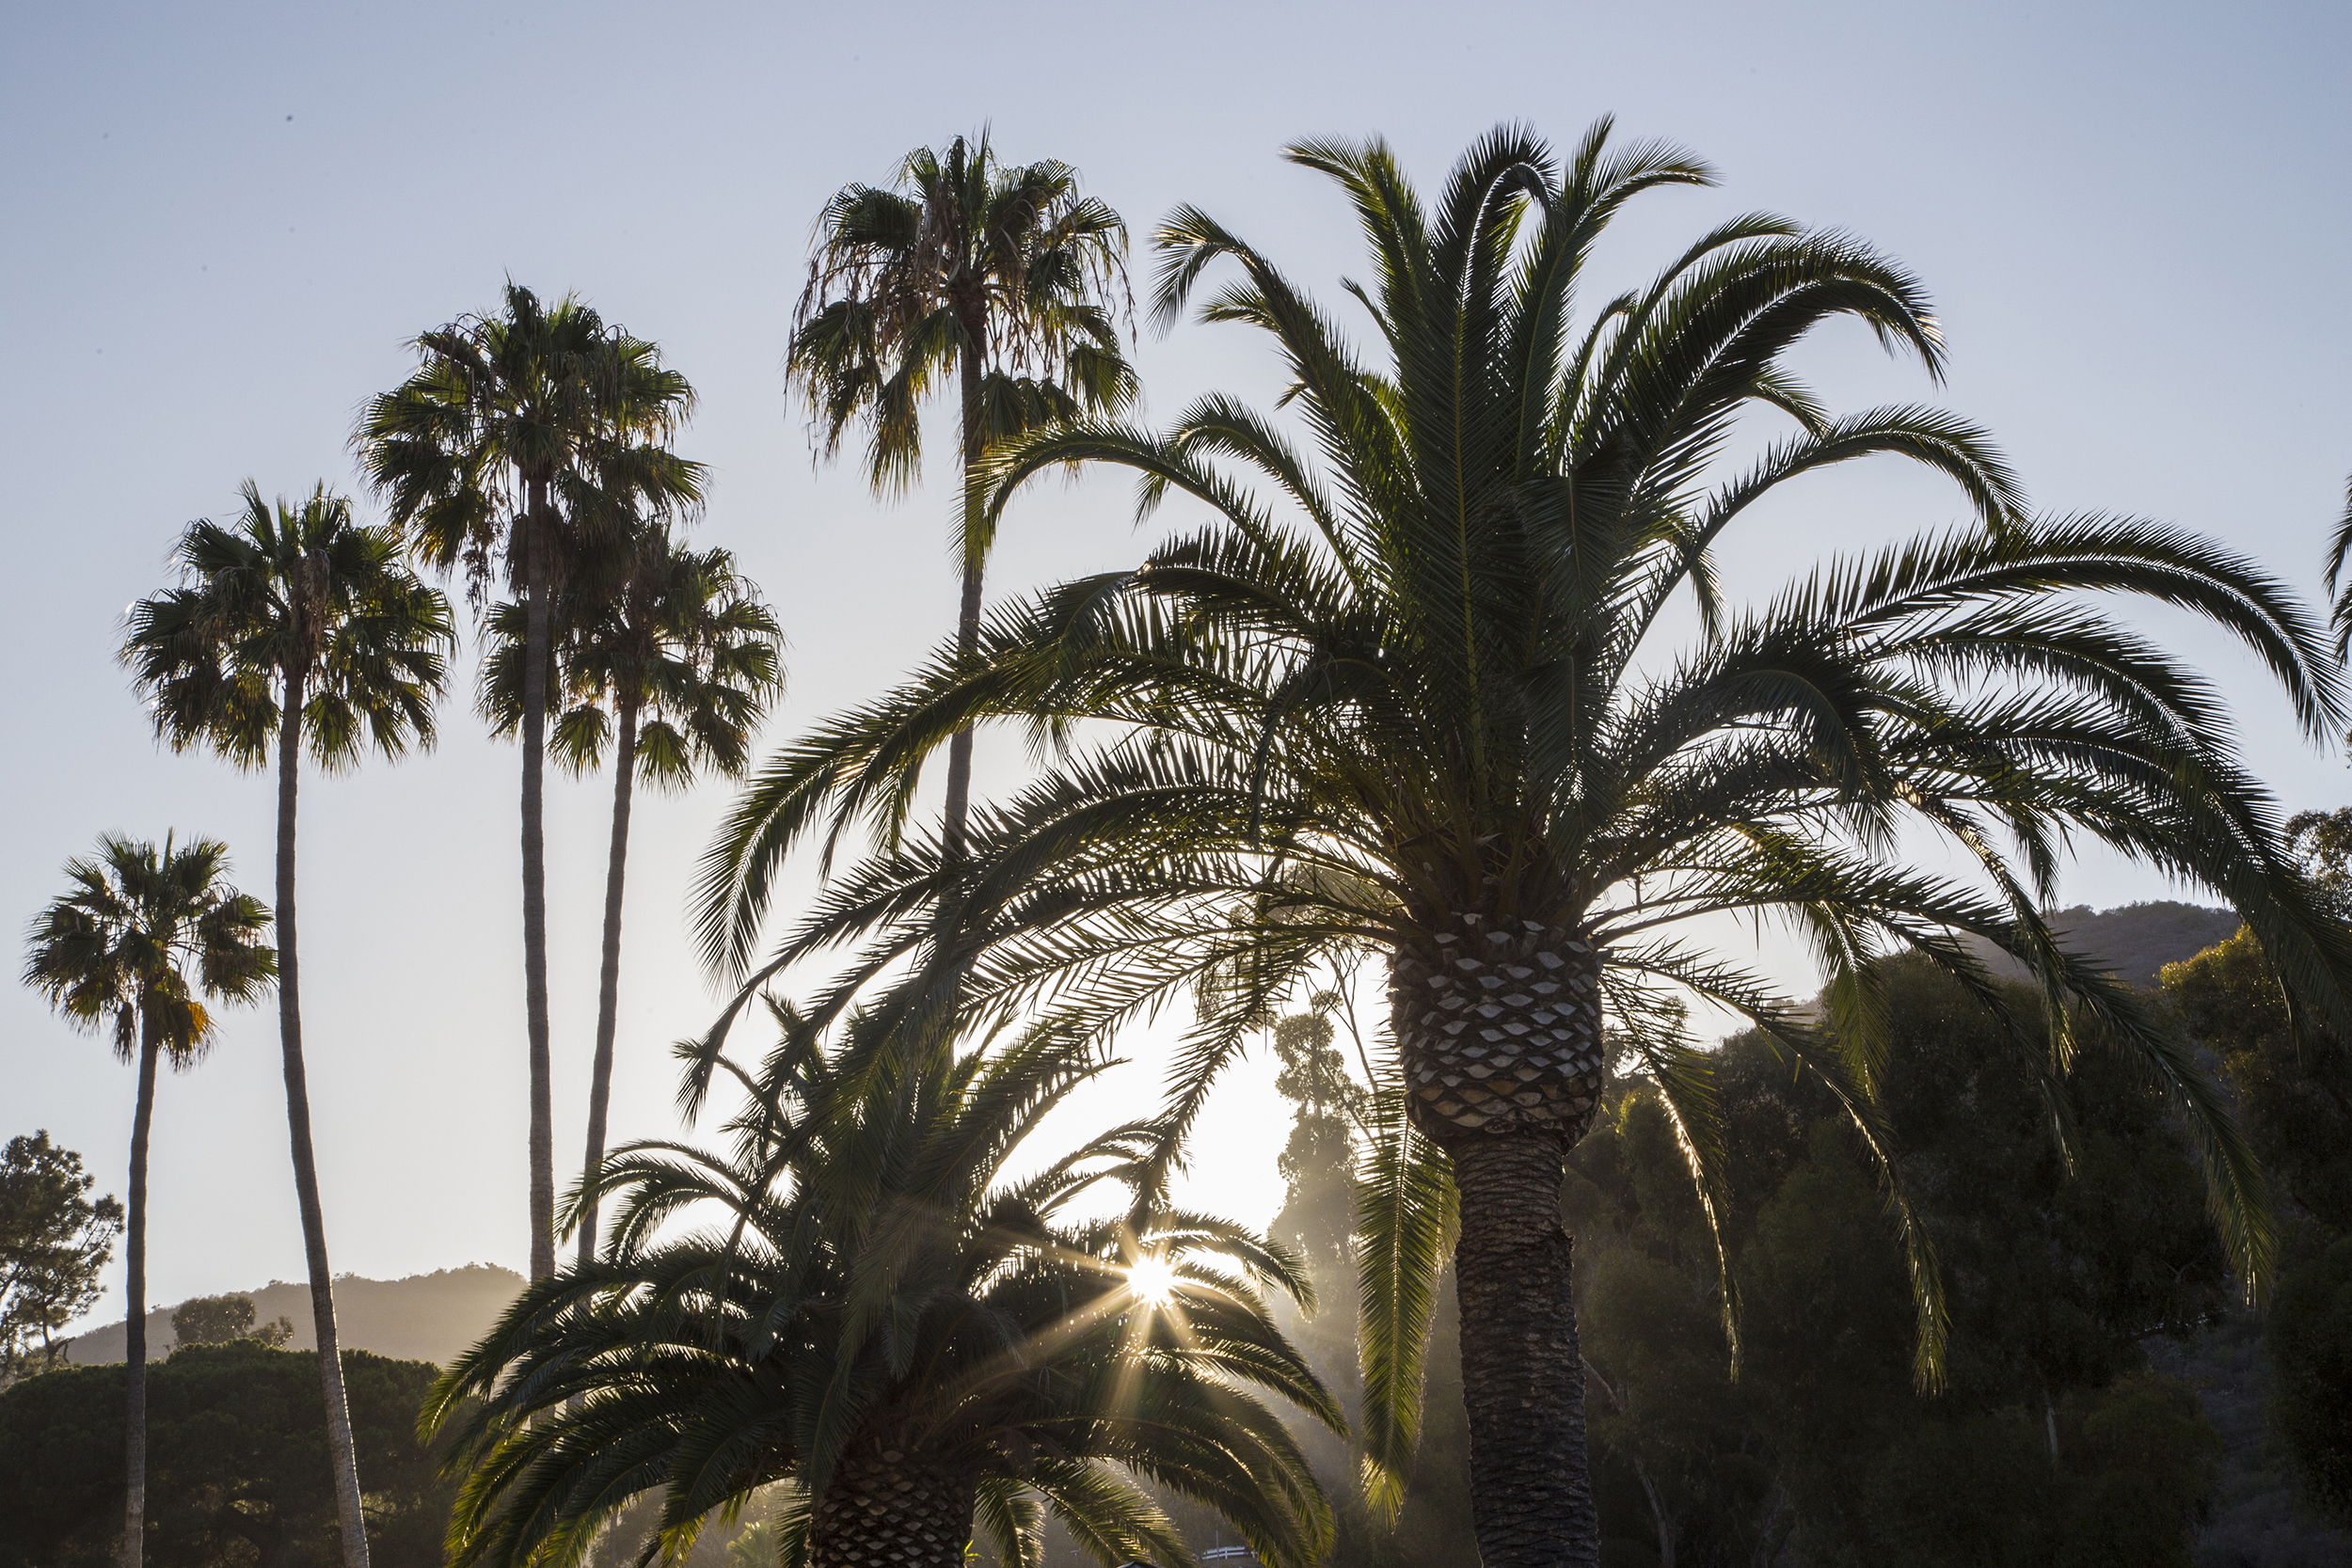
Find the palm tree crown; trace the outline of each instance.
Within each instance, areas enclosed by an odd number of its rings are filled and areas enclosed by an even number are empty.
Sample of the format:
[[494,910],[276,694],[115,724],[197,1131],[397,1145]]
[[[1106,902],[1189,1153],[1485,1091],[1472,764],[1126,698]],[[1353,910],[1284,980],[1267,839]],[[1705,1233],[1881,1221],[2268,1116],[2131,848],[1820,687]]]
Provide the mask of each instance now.
[[[747,765],[752,731],[782,687],[781,631],[755,584],[740,576],[732,551],[685,549],[666,529],[652,524],[626,543],[612,564],[581,571],[556,600],[550,635],[551,686],[563,705],[551,728],[551,749],[559,763],[578,774],[597,768],[615,743],[615,717],[626,708],[641,715],[632,750],[638,778],[662,788],[684,788],[704,766],[733,778]],[[480,705],[495,734],[511,735],[521,723],[523,632],[521,607],[510,601],[496,606],[487,619],[492,643],[482,669]]]
[[[1270,1564],[1304,1568],[1328,1538],[1328,1512],[1288,1432],[1248,1386],[1267,1388],[1336,1425],[1334,1404],[1269,1319],[1260,1289],[1305,1290],[1295,1259],[1232,1225],[1144,1203],[1120,1220],[1080,1221],[1066,1212],[1084,1193],[1133,1177],[1134,1138],[1109,1135],[1021,1180],[1004,1169],[1027,1132],[1100,1064],[1060,1043],[1034,1041],[903,1078],[865,1049],[863,1070],[815,1048],[813,1034],[781,1008],[786,1038],[756,1079],[730,1067],[751,1094],[726,1157],[674,1144],[640,1144],[619,1151],[594,1182],[622,1200],[613,1238],[602,1258],[532,1288],[437,1387],[424,1419],[450,1433],[472,1474],[452,1527],[457,1563],[572,1562],[632,1497],[661,1492],[658,1545],[681,1552],[711,1511],[739,1507],[760,1485],[791,1482],[787,1562],[957,1564],[977,1521],[996,1537],[1007,1563],[1037,1563],[1039,1500],[1101,1561],[1186,1557],[1165,1517],[1119,1470],[1223,1510]],[[700,1205],[718,1218],[713,1227],[680,1236],[667,1222]]]
[[[1747,1015],[1842,1091],[1877,1148],[1873,954],[1923,951],[1997,1011],[2001,999],[1959,936],[1981,936],[2035,967],[2064,1026],[2053,1056],[2020,1049],[2018,1069],[2049,1081],[2084,1044],[2129,1050],[2169,1089],[2204,1152],[2217,1216],[2249,1279],[2270,1250],[2260,1177],[2213,1085],[2142,999],[2060,945],[2041,915],[2073,833],[2228,896],[2325,1016],[2352,1022],[2352,951],[2282,847],[2273,805],[2239,766],[2217,691],[2075,594],[2137,594],[2211,617],[2256,651],[2314,738],[2344,713],[2339,676],[2306,612],[2249,562],[2172,528],[2098,516],[2036,520],[1979,432],[1922,407],[1833,417],[1787,369],[1787,352],[1820,322],[1851,316],[1938,372],[1944,349],[1916,280],[1853,240],[1747,215],[1703,233],[1650,283],[1577,315],[1582,264],[1608,222],[1638,193],[1711,177],[1671,149],[1612,150],[1603,121],[1561,163],[1532,135],[1505,127],[1472,147],[1426,209],[1383,144],[1304,143],[1289,156],[1338,182],[1364,230],[1382,362],[1366,365],[1322,309],[1239,236],[1187,207],[1160,230],[1159,314],[1180,316],[1213,265],[1238,267],[1202,314],[1266,331],[1290,378],[1287,421],[1210,396],[1160,436],[1107,421],[1043,432],[996,453],[985,480],[991,515],[1046,466],[1107,462],[1137,472],[1145,509],[1179,494],[1213,515],[1131,571],[1068,584],[997,616],[973,659],[940,655],[901,689],[821,729],[759,773],[708,857],[698,917],[709,958],[738,974],[748,965],[776,863],[801,839],[867,818],[885,830],[881,853],[834,886],[763,972],[862,936],[861,976],[914,955],[914,988],[962,974],[983,1009],[1053,1003],[1060,1027],[1091,1036],[1187,988],[1201,998],[1160,1129],[1172,1152],[1222,1065],[1320,966],[1378,957],[1391,979],[1395,1105],[1366,1218],[1375,1295],[1419,1307],[1366,1315],[1371,1448],[1390,1475],[1409,1452],[1420,1343],[1449,1205],[1460,1201],[1459,1286],[1481,1544],[1489,1566],[1587,1560],[1594,1537],[1557,1190],[1561,1150],[1591,1123],[1612,1041],[1660,1084],[1704,1192],[1715,1188],[1709,1069],[1682,1022],[1692,995]],[[1822,569],[1750,607],[1726,601],[1711,556],[1723,531],[1791,479],[1878,453],[1910,458],[1953,481],[1975,523]],[[968,857],[902,827],[913,769],[958,727],[1002,717],[1065,746],[1042,780],[977,827]],[[1790,920],[1825,965],[1835,1030],[1816,1031],[1759,976],[1716,955],[1697,922],[1725,913]],[[1921,1296],[1920,1367],[1931,1377],[1942,1336],[1932,1256],[1895,1189]],[[1740,416],[1761,408],[1796,426],[1743,469],[1718,461]],[[1974,877],[1938,878],[1910,864],[1921,834],[1955,847]],[[1700,634],[1677,649],[1661,628],[1688,588]],[[1080,718],[1111,721],[1101,745],[1081,745]]]
[[141,1025],[152,1030],[160,1052],[177,1068],[192,1067],[210,1050],[217,1026],[205,1000],[243,1003],[258,999],[276,973],[275,952],[262,939],[272,920],[264,905],[227,884],[228,847],[217,840],[167,841],[162,847],[110,833],[101,839],[96,858],[71,860],[65,868],[70,890],[46,906],[31,928],[24,982],[40,991],[66,1021],[84,1030],[107,1030],[118,1058],[130,1063],[141,1051]]
[[660,510],[699,504],[704,467],[671,451],[668,442],[693,406],[694,393],[683,376],[663,365],[657,345],[608,325],[595,309],[570,294],[547,306],[530,290],[509,282],[502,314],[468,317],[420,335],[415,343],[421,363],[406,383],[370,401],[354,438],[367,479],[387,497],[392,520],[419,559],[444,572],[462,566],[476,593],[488,593],[501,572],[519,584],[535,544],[552,578],[577,545],[611,540],[641,503]]
[[866,472],[877,490],[900,490],[920,471],[920,402],[946,375],[960,373],[979,389],[961,410],[966,456],[1057,420],[1124,408],[1136,396],[1136,380],[1120,347],[1112,297],[1123,289],[1126,231],[1115,211],[1078,191],[1076,170],[1057,161],[1005,166],[983,134],[976,142],[959,136],[942,152],[917,148],[901,162],[897,189],[852,183],[835,195],[818,222],[818,245],[787,356],[787,373],[807,390],[831,455],[852,421],[869,424]]
[[435,739],[434,707],[446,679],[445,651],[454,642],[449,605],[403,565],[399,533],[357,523],[348,500],[319,486],[299,506],[267,502],[250,480],[243,487],[244,510],[232,524],[199,521],[189,525],[173,552],[183,584],[134,606],[121,657],[151,701],[156,729],[177,751],[206,744],[246,768],[269,763],[287,695],[296,694],[298,734],[315,762],[331,771],[350,767],[368,744],[388,759]]

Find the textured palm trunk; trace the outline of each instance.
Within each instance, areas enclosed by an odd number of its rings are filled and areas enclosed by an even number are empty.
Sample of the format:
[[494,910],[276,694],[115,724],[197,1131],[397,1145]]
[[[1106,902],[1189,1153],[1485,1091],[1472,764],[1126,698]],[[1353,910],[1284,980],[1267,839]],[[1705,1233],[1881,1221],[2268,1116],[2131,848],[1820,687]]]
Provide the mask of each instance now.
[[146,1477],[146,1341],[145,1248],[147,1223],[148,1155],[161,1041],[153,1022],[143,1006],[139,1022],[140,1042],[139,1070],[131,1150],[125,1250],[128,1303],[126,1324],[126,1516],[121,1559],[124,1568],[142,1568]]
[[543,812],[543,771],[547,697],[547,660],[549,637],[548,484],[544,479],[530,480],[523,539],[526,625],[522,734],[521,847],[530,1103],[529,1161],[532,1280],[545,1279],[554,1273],[551,1078],[548,983]]
[[853,1448],[836,1466],[810,1522],[808,1568],[961,1568],[971,1532],[976,1486],[970,1474],[922,1464],[916,1457],[869,1442]]
[[[981,456],[984,444],[981,419],[982,357],[985,352],[981,327],[966,321],[967,341],[960,356],[963,487],[960,504],[970,507],[969,480]],[[944,844],[950,856],[961,855],[965,846],[973,757],[973,733],[968,726],[955,733],[950,744],[945,809]],[[977,549],[966,548],[958,625],[959,658],[969,659],[977,651],[981,615],[984,563]]]
[[340,1350],[310,1124],[299,1002],[295,902],[297,789],[303,686],[300,673],[289,673],[280,729],[275,925],[278,947],[281,1046],[292,1157],[303,1232],[333,1481],[345,1568],[366,1568],[370,1556]]
[[[626,862],[633,790],[633,776],[639,716],[636,704],[624,700],[620,705],[613,809],[605,906],[596,1040],[593,1065],[583,1176],[594,1174],[603,1159],[607,1132],[610,1088],[617,1024],[617,997]],[[598,1207],[592,1197],[580,1216],[579,1259],[583,1267],[593,1259],[597,1243]]]
[[1391,1011],[1413,1120],[1452,1157],[1462,1223],[1454,1260],[1475,1529],[1484,1568],[1556,1568],[1597,1562],[1598,1536],[1587,1459],[1582,1371],[1570,1290],[1572,1244],[1560,1220],[1559,1195],[1565,1151],[1589,1127],[1604,1086],[1597,952],[1574,928],[1465,913],[1391,957]]

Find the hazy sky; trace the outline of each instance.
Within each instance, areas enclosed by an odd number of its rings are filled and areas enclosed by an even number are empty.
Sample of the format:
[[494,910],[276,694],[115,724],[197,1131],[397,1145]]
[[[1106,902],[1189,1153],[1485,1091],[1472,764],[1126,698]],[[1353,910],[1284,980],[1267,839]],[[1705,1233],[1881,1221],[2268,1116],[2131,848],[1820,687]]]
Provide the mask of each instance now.
[[[6,443],[7,816],[0,917],[19,930],[101,830],[222,835],[247,889],[270,888],[271,780],[159,752],[112,657],[123,608],[161,584],[178,527],[228,510],[247,475],[271,493],[354,482],[345,442],[358,403],[404,375],[416,331],[495,303],[502,277],[583,296],[664,350],[703,396],[682,446],[715,480],[702,538],[735,547],[788,630],[791,690],[768,744],[896,676],[951,619],[945,486],[880,507],[847,470],[818,470],[778,368],[813,218],[833,188],[986,121],[1008,156],[1065,158],[1145,236],[1176,201],[1208,206],[1332,301],[1360,253],[1335,192],[1276,156],[1302,135],[1384,133],[1426,183],[1480,131],[1516,118],[1564,142],[1605,111],[1630,135],[1679,139],[1722,168],[1721,190],[1651,197],[1597,263],[1612,281],[1644,276],[1708,221],[1757,207],[1867,236],[1924,276],[1947,328],[1952,375],[1940,393],[1855,331],[1823,337],[1803,364],[1836,407],[1931,397],[1994,429],[2043,509],[2141,512],[2223,535],[2310,591],[2352,459],[2352,330],[2340,299],[2352,234],[2343,7],[1955,5],[932,7],[12,6],[0,53],[0,440]],[[515,750],[490,742],[461,699],[436,754],[304,785],[305,1023],[330,1244],[337,1270],[384,1276],[526,1257]],[[163,1083],[154,1132],[151,1301],[301,1277],[272,1010],[234,1014],[208,1065]],[[714,1001],[682,938],[683,890],[728,790],[642,800],[636,820],[614,1120],[617,1137],[675,1132],[667,1043],[706,1024]],[[13,986],[0,999],[0,1137],[44,1126],[121,1189],[134,1078]],[[608,781],[550,783],[548,826],[559,1169],[577,1164],[591,1033]],[[1952,520],[1958,506],[1934,484],[1885,468],[1838,474],[1753,517],[1724,554],[1735,593],[1765,593],[1818,556]],[[1104,481],[1039,491],[1011,516],[993,572],[1000,592],[1135,559],[1125,487]],[[1213,1108],[1193,1196],[1252,1221],[1271,1214],[1283,1121],[1263,1064],[1244,1067]],[[1139,350],[1153,418],[1215,387],[1269,398],[1272,362],[1242,329],[1186,326]],[[2246,707],[2248,754],[2294,808],[2352,798],[2341,760],[2301,750],[2274,702]],[[2174,891],[2101,859],[2070,874],[2069,899],[2106,905]],[[1086,1116],[1130,1116],[1153,1094],[1149,1042]],[[2246,661],[2207,635],[2152,622],[2240,690],[2259,686]]]

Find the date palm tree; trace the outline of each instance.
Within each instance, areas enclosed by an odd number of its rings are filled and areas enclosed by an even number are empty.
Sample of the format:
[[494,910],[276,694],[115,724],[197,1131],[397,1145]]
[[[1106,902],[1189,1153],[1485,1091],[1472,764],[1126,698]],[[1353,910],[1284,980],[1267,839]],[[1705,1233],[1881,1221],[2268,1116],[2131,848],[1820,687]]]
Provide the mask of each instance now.
[[[618,1226],[603,1256],[529,1289],[488,1337],[452,1365],[422,1415],[469,1473],[451,1525],[453,1564],[572,1563],[632,1498],[658,1493],[661,1506],[641,1559],[682,1557],[710,1514],[739,1508],[756,1487],[789,1484],[781,1561],[818,1568],[868,1564],[957,1568],[977,1524],[1018,1568],[1038,1568],[1041,1502],[1101,1562],[1186,1560],[1167,1518],[1122,1471],[1222,1511],[1271,1568],[1307,1568],[1329,1540],[1329,1510],[1292,1436],[1252,1386],[1337,1426],[1337,1407],[1268,1316],[1263,1291],[1306,1291],[1298,1260],[1232,1224],[1142,1203],[1115,1220],[1070,1214],[1082,1196],[1134,1176],[1134,1134],[1108,1134],[1024,1178],[1005,1169],[1037,1122],[1104,1064],[1093,1054],[1045,1038],[962,1055],[913,1077],[851,1070],[783,1008],[785,1038],[757,1076],[727,1065],[749,1094],[727,1154],[655,1142],[618,1150],[577,1197],[618,1196]],[[680,1235],[668,1222],[692,1210],[714,1216],[708,1227]]]
[[[501,575],[522,606],[528,647],[548,648],[551,603],[573,554],[611,544],[636,515],[699,505],[704,469],[672,451],[670,439],[693,404],[693,392],[682,375],[662,366],[657,346],[612,325],[573,295],[548,306],[510,280],[501,314],[467,317],[418,337],[419,369],[404,385],[371,401],[354,437],[367,479],[389,499],[392,524],[405,532],[412,553],[445,573],[462,564],[478,597]],[[542,659],[526,659],[522,715],[521,861],[530,1097],[531,1266],[533,1279],[552,1273],[554,1197],[543,827],[543,763],[548,695]]]
[[139,1069],[130,1156],[125,1256],[127,1281],[126,1518],[122,1550],[123,1568],[139,1568],[144,1547],[146,1344],[145,1252],[148,1156],[159,1062],[184,1071],[201,1060],[215,1041],[217,1022],[206,1003],[255,1001],[276,973],[275,952],[262,941],[271,918],[262,904],[230,886],[227,846],[208,838],[156,846],[111,834],[101,837],[96,858],[72,860],[64,867],[69,890],[48,904],[31,927],[24,979],[77,1029],[108,1031],[118,1058]]
[[[2017,1039],[2017,1069],[2055,1086],[2078,1050],[2123,1050],[2165,1085],[2203,1154],[2216,1215],[2245,1278],[2260,1277],[2272,1247],[2259,1172],[2212,1083],[2143,999],[2060,943],[2042,914],[2074,833],[2233,902],[2320,1018],[2352,1024],[2352,947],[2286,853],[2273,802],[2241,768],[2217,690],[2086,596],[2139,595],[2210,617],[2255,651],[2314,740],[2344,717],[2341,677],[2307,611],[2249,562],[2175,528],[2099,516],[2036,519],[1977,430],[1917,406],[1833,417],[1789,372],[1787,356],[1820,323],[1851,318],[1938,372],[1944,348],[1917,281],[1856,241],[1752,214],[1704,232],[1647,285],[1594,305],[1577,294],[1586,258],[1614,214],[1642,192],[1711,178],[1671,148],[1612,149],[1604,120],[1563,162],[1530,133],[1504,127],[1474,145],[1426,207],[1383,143],[1309,142],[1289,156],[1338,182],[1365,233],[1379,358],[1369,364],[1271,261],[1200,210],[1180,208],[1160,230],[1159,314],[1179,317],[1212,267],[1237,268],[1204,314],[1267,332],[1290,384],[1281,417],[1210,396],[1159,436],[1107,422],[1049,430],[993,454],[986,513],[1047,466],[1099,462],[1136,471],[1145,506],[1175,494],[1208,515],[1132,570],[1070,583],[997,614],[970,661],[943,650],[902,688],[822,727],[759,771],[706,863],[698,926],[714,965],[749,968],[776,862],[803,839],[876,823],[875,855],[836,881],[754,977],[862,938],[852,978],[897,975],[889,1006],[1044,1014],[1084,1037],[1189,990],[1201,1017],[1178,1055],[1159,1132],[1171,1158],[1219,1070],[1285,999],[1336,964],[1386,968],[1392,1049],[1362,1212],[1368,1443],[1375,1489],[1390,1497],[1414,1440],[1420,1354],[1452,1214],[1477,1535],[1486,1568],[1592,1562],[1597,1553],[1565,1235],[1556,1203],[1565,1152],[1591,1124],[1613,1048],[1658,1082],[1706,1200],[1720,1196],[1709,1067],[1684,1022],[1693,999],[1747,1017],[1839,1090],[1882,1162],[1919,1299],[1919,1374],[1934,1379],[1944,1329],[1936,1271],[1874,1110],[1880,1019],[1871,957],[1922,951],[1997,1011],[2004,1004],[1962,936],[1980,937],[2034,967],[2059,1028],[2049,1054]],[[1743,606],[1723,593],[1712,551],[1724,532],[1812,471],[1876,454],[1909,458],[1954,483],[1975,521],[1821,568]],[[986,815],[962,856],[904,821],[911,770],[958,729],[994,719],[1060,743],[1038,783]],[[1822,961],[1833,1028],[1821,1030],[1718,944],[1723,916],[1790,921]],[[1778,413],[1795,427],[1740,466],[1725,454],[1743,415]],[[1915,854],[1940,839],[1971,871],[1937,876]]]
[[[604,1156],[615,1037],[626,865],[634,784],[638,778],[661,789],[683,789],[706,768],[733,779],[746,767],[753,731],[782,687],[781,631],[755,585],[739,573],[731,551],[685,549],[659,522],[640,527],[601,564],[576,571],[555,606],[549,641],[554,668],[548,677],[563,705],[551,736],[557,761],[578,774],[593,770],[612,752],[615,780],[584,1172],[593,1174]],[[497,734],[511,734],[521,722],[526,630],[520,608],[510,602],[498,606],[489,622],[495,644],[482,670],[482,707]],[[597,1207],[592,1197],[577,1214],[582,1264],[595,1256]]]
[[389,760],[434,739],[434,706],[445,684],[444,651],[454,643],[450,606],[403,564],[398,533],[358,524],[348,500],[319,484],[301,504],[269,503],[248,480],[242,512],[231,524],[201,520],[188,526],[173,551],[183,583],[133,606],[120,656],[149,701],[157,733],[177,751],[211,747],[243,768],[276,766],[278,788],[276,896],[279,1022],[291,1143],[345,1563],[359,1568],[367,1562],[365,1522],[343,1383],[312,1134],[301,1022],[295,895],[299,764],[304,748],[328,772],[351,768],[370,743]]
[[[902,160],[893,189],[854,183],[836,193],[818,221],[817,249],[787,356],[787,374],[814,405],[825,453],[834,456],[852,421],[868,429],[866,473],[877,492],[902,491],[920,471],[920,404],[933,387],[952,373],[960,395],[960,459],[967,477],[989,448],[1062,419],[1117,414],[1135,401],[1137,380],[1120,350],[1115,313],[1125,299],[1126,227],[1108,205],[1079,194],[1077,171],[1059,161],[1003,166],[984,132],[976,141],[958,136],[944,151],[917,148]],[[981,622],[983,574],[994,533],[966,504],[957,543],[962,577],[956,646],[967,657],[976,647]],[[969,797],[971,736],[961,733],[949,745],[946,819],[951,842],[961,831]]]

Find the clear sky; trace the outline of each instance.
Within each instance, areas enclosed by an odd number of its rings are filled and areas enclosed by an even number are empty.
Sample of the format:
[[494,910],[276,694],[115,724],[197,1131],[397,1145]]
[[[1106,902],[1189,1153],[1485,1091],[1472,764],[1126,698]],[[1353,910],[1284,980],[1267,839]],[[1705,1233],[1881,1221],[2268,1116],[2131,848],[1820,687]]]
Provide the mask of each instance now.
[[[1609,111],[1628,135],[1678,139],[1722,168],[1722,189],[1651,198],[1598,264],[1629,281],[1714,218],[1759,207],[1867,236],[1925,277],[1947,328],[1952,375],[1940,393],[1855,333],[1825,337],[1803,365],[1836,407],[1932,397],[1994,429],[2043,509],[2146,513],[2224,536],[2312,593],[2352,460],[2352,330],[2341,299],[2352,238],[2352,120],[2340,74],[2352,30],[2341,6],[1691,4],[1042,6],[15,5],[0,25],[0,445],[5,451],[6,837],[0,837],[0,917],[19,930],[101,830],[224,836],[249,890],[270,888],[271,781],[156,750],[112,654],[123,608],[165,582],[165,551],[187,519],[226,513],[248,475],[271,493],[355,481],[345,442],[358,404],[403,376],[416,331],[495,303],[502,277],[583,296],[664,350],[704,400],[681,445],[715,476],[703,538],[735,547],[787,626],[792,688],[769,744],[896,676],[950,623],[945,484],[882,507],[844,470],[818,470],[778,367],[813,219],[833,188],[987,122],[1006,156],[1065,158],[1145,236],[1174,202],[1208,206],[1332,301],[1359,251],[1333,190],[1276,157],[1296,136],[1384,133],[1426,182],[1496,120],[1525,119],[1560,142]],[[516,761],[457,701],[436,754],[305,785],[302,831],[306,1030],[330,1243],[337,1270],[389,1275],[526,1257]],[[156,1121],[150,1276],[154,1303],[301,1275],[273,1012],[234,1015],[211,1063],[163,1084]],[[618,1137],[675,1132],[667,1041],[703,1027],[714,1004],[682,937],[684,888],[728,791],[713,785],[638,810],[614,1118]],[[121,1190],[133,1076],[14,987],[0,989],[0,1137],[45,1126]],[[552,784],[548,822],[559,1161],[577,1162],[591,1036],[607,781]],[[1817,557],[1953,519],[1950,495],[1884,469],[1839,474],[1754,517],[1724,555],[1735,592],[1763,593]],[[1122,485],[1044,486],[1011,517],[994,572],[999,591],[1130,562],[1139,549]],[[1263,1063],[1241,1069],[1214,1108],[1193,1196],[1252,1221],[1271,1214],[1283,1118]],[[1214,387],[1270,397],[1268,356],[1241,329],[1185,326],[1139,349],[1152,415]],[[2300,749],[2276,704],[2256,695],[2243,711],[2249,757],[2293,808],[2352,799],[2342,761]],[[2100,859],[2070,872],[2068,898],[2103,906],[2177,891]],[[2207,635],[2153,621],[2236,690],[2257,689],[2248,663]],[[1124,1117],[1150,1100],[1152,1043],[1088,1113]],[[1806,978],[1783,947],[1767,949],[1791,987]]]

